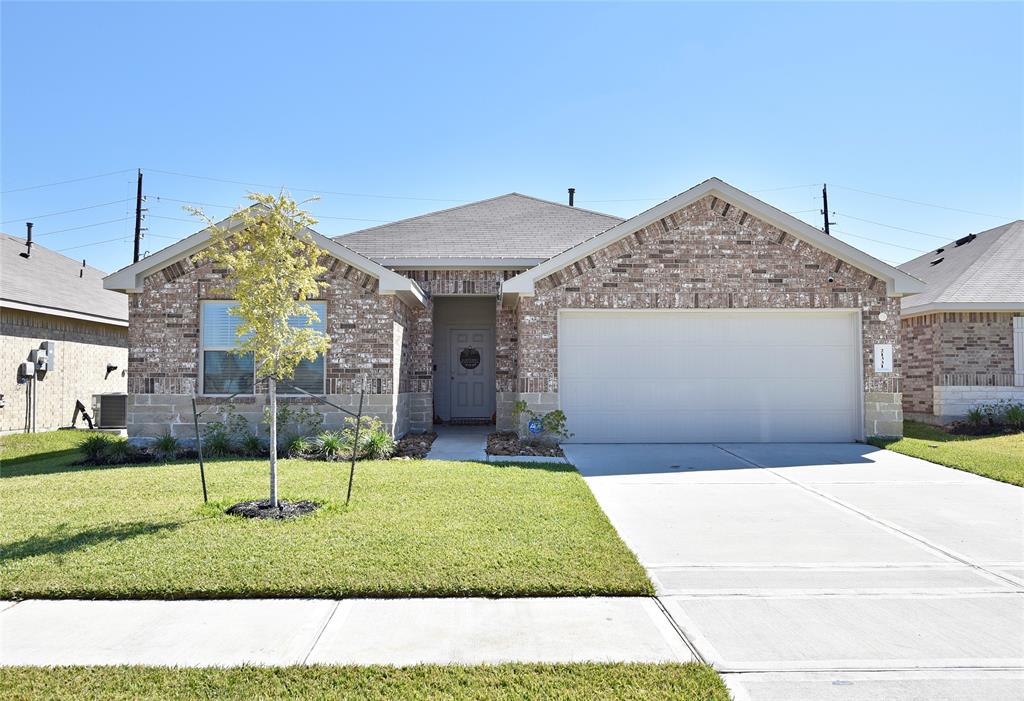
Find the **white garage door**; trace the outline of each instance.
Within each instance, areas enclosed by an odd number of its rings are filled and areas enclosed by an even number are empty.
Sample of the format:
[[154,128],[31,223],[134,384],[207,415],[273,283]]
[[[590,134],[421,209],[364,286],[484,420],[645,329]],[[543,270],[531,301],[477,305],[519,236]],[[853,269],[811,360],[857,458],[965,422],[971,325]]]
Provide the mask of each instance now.
[[766,310],[729,312],[625,311],[562,311],[559,318],[559,397],[575,442],[833,442],[857,440],[862,437],[859,333],[854,312],[779,312]]

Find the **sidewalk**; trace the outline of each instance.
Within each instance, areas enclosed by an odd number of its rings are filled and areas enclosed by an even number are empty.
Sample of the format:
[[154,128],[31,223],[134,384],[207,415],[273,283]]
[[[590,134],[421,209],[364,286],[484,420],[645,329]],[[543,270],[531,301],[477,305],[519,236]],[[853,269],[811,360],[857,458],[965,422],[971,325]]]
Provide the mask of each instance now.
[[695,659],[655,599],[640,597],[593,597],[589,598],[459,599],[420,599],[137,601],[33,600],[0,603],[0,665],[157,665],[201,667],[210,666],[322,664],[479,664],[509,662],[683,662]]

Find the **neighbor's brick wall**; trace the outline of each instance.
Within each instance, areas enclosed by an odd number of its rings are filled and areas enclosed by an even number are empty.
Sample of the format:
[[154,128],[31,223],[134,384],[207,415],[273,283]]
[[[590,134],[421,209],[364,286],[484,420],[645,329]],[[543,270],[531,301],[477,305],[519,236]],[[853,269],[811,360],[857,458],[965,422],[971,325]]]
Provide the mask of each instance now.
[[933,410],[933,388],[936,377],[936,338],[939,334],[938,315],[932,314],[901,319],[901,340],[904,352],[903,359],[904,374],[902,398],[904,411],[909,413],[924,414],[931,414]]
[[[37,431],[51,430],[70,425],[76,400],[81,400],[91,415],[93,394],[127,391],[126,373],[128,362],[128,330],[123,327],[5,308],[0,310],[0,364],[4,369],[0,382],[0,391],[4,396],[5,406],[0,411],[0,433],[20,432],[26,429],[26,412],[27,384],[17,384],[18,366],[27,360],[31,351],[40,347],[43,341],[56,341],[56,363],[43,380],[36,382],[36,410],[35,425]],[[106,370],[108,364],[118,367],[108,375]],[[79,426],[85,427],[86,423],[80,419]]]
[[[541,394],[542,399],[558,391],[557,364],[557,317],[560,308],[627,309],[792,308],[861,308],[866,424],[868,434],[901,434],[899,398],[902,361],[899,338],[899,299],[887,297],[884,282],[725,203],[709,196],[537,282],[537,295],[521,299],[519,311],[516,392]],[[874,343],[891,343],[894,347],[894,373],[874,374],[872,356]],[[877,318],[882,311],[889,317],[883,322]]]
[[[987,376],[995,376],[995,380],[1015,373],[1012,340],[1014,312],[940,312],[902,319],[901,327],[902,340],[905,350],[905,376],[903,398],[904,411],[919,414],[933,414],[936,408],[934,404],[934,387],[946,381],[947,377],[952,385],[971,385]],[[1012,384],[1012,378],[1007,378],[1006,384]]]

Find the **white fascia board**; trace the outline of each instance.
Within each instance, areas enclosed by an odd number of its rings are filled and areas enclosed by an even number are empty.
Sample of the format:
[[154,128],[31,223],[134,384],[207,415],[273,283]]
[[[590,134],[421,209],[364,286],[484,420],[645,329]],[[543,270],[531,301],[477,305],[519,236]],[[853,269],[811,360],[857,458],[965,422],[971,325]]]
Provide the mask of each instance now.
[[886,281],[888,296],[900,296],[924,291],[925,283],[831,236],[827,235],[806,223],[751,196],[717,178],[712,178],[588,240],[505,282],[502,290],[509,294],[533,295],[535,282],[602,249],[623,238],[706,196],[714,196],[824,251],[849,264]]
[[901,310],[901,318],[909,318],[925,314],[945,312],[1024,312],[1024,302],[992,302],[958,303],[934,302]]
[[543,262],[546,258],[493,258],[471,257],[397,257],[378,257],[377,262],[386,267],[393,269],[415,270],[434,269],[464,270],[469,269],[494,270],[525,269],[533,267]]
[[[128,292],[142,292],[145,276],[201,251],[211,244],[213,231],[208,227],[156,253],[105,277],[103,281],[106,289]],[[317,246],[330,255],[379,280],[379,293],[384,294],[396,294],[408,304],[425,305],[425,295],[415,282],[384,267],[329,238],[307,228],[302,232],[309,236]],[[218,224],[233,232],[242,224],[228,219]]]
[[3,299],[0,302],[0,308],[5,308],[38,313],[53,316],[87,321],[126,328],[129,324],[127,319],[123,319],[108,317],[58,308]]

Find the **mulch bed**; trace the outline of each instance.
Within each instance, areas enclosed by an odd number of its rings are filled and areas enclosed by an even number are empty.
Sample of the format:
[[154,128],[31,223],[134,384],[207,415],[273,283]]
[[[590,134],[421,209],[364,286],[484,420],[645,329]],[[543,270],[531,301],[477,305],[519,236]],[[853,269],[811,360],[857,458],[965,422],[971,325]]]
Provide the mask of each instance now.
[[424,432],[426,433],[407,434],[396,443],[393,459],[424,459],[429,451],[433,443],[437,436],[435,432]]
[[279,507],[275,509],[271,507],[270,499],[241,502],[225,510],[227,514],[251,518],[279,520],[292,519],[311,513],[319,508],[319,504],[306,500],[291,502],[284,500],[278,500]]
[[486,452],[491,455],[528,456],[559,457],[565,457],[562,450],[558,445],[544,446],[527,445],[521,442],[517,433],[508,431],[489,433]]
[[956,422],[946,430],[950,433],[955,435],[976,436],[986,436],[1007,435],[1020,432],[1007,426],[990,424],[973,425],[966,422]]

